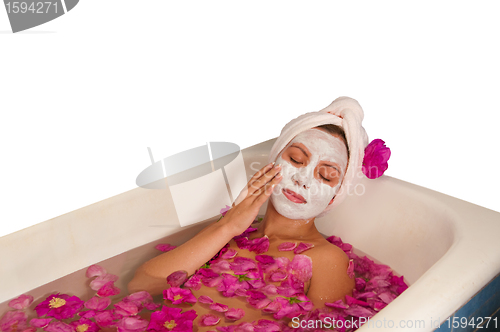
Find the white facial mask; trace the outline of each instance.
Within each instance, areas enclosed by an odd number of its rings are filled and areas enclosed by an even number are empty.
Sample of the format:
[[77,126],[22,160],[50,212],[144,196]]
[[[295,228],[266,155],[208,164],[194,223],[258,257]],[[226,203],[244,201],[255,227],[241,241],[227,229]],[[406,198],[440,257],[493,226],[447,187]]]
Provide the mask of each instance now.
[[[285,147],[276,160],[276,164],[281,164],[283,179],[275,187],[271,199],[272,204],[278,213],[288,218],[296,220],[303,220],[315,217],[324,211],[333,197],[335,196],[339,189],[347,166],[347,150],[343,140],[319,129],[309,129],[299,134]],[[340,174],[338,184],[332,187],[327,184],[322,180],[316,178],[314,172],[320,161],[325,161],[332,162],[338,165]],[[301,165],[294,165],[286,160],[282,159],[282,155],[293,143],[302,143],[310,153],[310,157],[307,166]],[[299,196],[298,195],[305,199],[305,203]],[[308,160],[305,155],[303,160]]]

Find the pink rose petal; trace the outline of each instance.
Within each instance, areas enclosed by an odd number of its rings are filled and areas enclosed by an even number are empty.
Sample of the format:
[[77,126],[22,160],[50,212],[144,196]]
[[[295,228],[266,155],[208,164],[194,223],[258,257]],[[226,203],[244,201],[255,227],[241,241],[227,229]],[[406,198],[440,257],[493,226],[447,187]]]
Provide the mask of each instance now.
[[230,308],[225,314],[226,319],[235,321],[241,319],[245,314],[245,313],[242,309],[238,308]]
[[305,243],[301,242],[294,250],[295,255],[296,254],[299,254],[310,249],[314,247],[314,245],[313,244]]
[[293,242],[284,242],[279,245],[278,246],[278,250],[281,251],[291,251],[293,250],[297,247],[297,243]]
[[98,265],[93,265],[89,266],[86,272],[86,276],[87,278],[91,278],[97,276],[99,276],[107,274],[106,270],[102,267]]
[[213,300],[208,296],[202,295],[198,297],[198,301],[201,303],[209,304],[213,303]]
[[201,317],[201,325],[204,326],[213,326],[219,323],[220,319],[220,317],[210,314],[206,314]]
[[21,310],[27,308],[33,301],[33,296],[29,295],[22,295],[12,300],[8,303],[8,306],[14,309],[18,309]]
[[219,303],[211,303],[209,307],[210,309],[219,312],[224,312],[228,311],[229,307],[226,305]]
[[159,244],[155,246],[155,249],[159,250],[163,252],[167,252],[172,250],[176,248],[177,246],[172,245],[168,244]]
[[349,261],[348,267],[347,269],[347,273],[350,279],[354,278],[354,264],[352,259],[350,260]]
[[174,287],[178,287],[182,285],[186,280],[188,276],[188,273],[185,271],[176,271],[172,273],[167,277],[167,282],[170,286]]

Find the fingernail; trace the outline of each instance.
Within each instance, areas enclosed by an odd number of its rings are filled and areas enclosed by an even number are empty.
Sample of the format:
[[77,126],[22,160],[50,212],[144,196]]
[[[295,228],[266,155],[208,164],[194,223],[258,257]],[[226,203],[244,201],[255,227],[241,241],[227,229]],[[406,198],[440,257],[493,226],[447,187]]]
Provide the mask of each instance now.
[[275,176],[278,178],[282,178],[283,176],[281,172],[280,172]]
[[279,164],[275,166],[276,169],[280,169],[282,165],[280,164]]

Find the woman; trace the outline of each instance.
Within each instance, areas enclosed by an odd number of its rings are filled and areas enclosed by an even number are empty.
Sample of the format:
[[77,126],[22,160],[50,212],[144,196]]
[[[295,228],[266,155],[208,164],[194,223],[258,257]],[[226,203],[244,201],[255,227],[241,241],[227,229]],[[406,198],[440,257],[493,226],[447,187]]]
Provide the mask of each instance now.
[[[209,296],[214,302],[243,310],[245,315],[235,323],[250,322],[263,318],[290,320],[294,313],[281,313],[287,304],[279,304],[277,299],[288,298],[300,303],[305,308],[308,303],[316,309],[352,294],[355,279],[348,275],[349,260],[342,250],[328,242],[317,230],[314,223],[315,217],[324,215],[340,202],[352,190],[353,180],[360,174],[364,150],[367,144],[367,136],[362,126],[363,112],[358,103],[351,98],[341,97],[326,108],[318,112],[307,113],[293,120],[284,127],[269,155],[269,163],[251,178],[246,188],[221,220],[210,225],[184,244],[171,251],[155,257],[140,267],[129,285],[129,292],[145,290],[155,295],[170,287],[166,279],[172,272],[183,270],[192,275],[202,267],[227,244],[226,250],[237,255],[226,260],[232,265],[228,271],[221,270],[220,259],[213,262],[218,264],[218,271],[204,285],[210,284],[212,280],[217,289],[203,286],[197,291],[195,286],[192,293],[198,298],[202,295]],[[203,317],[208,313],[223,319],[217,326],[229,324],[223,314],[198,301],[192,307],[199,316],[194,322],[195,330],[202,331],[215,330],[215,327],[204,326]],[[240,268],[239,262],[251,264],[257,259],[260,263],[258,271],[263,271],[262,279],[242,278],[234,267]],[[261,206],[270,197],[264,218],[253,231],[247,231],[254,221]],[[277,286],[280,291],[265,292],[265,300],[260,292],[248,292],[249,289],[265,290],[262,284],[255,286],[256,279]],[[239,291],[229,286],[229,279],[237,277],[241,286],[241,280],[253,279],[254,283]],[[288,250],[298,243],[307,251]],[[286,268],[280,269],[267,267],[279,265],[284,262]],[[256,264],[253,269],[245,272],[257,271]],[[287,257],[274,261],[275,257]]]

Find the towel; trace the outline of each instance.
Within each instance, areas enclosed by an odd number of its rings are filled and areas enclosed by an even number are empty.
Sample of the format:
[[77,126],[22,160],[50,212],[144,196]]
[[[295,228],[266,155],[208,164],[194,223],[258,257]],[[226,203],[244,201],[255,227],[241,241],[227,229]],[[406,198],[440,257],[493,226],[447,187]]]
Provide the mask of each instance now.
[[362,125],[364,114],[362,108],[356,100],[348,97],[339,97],[333,101],[330,105],[319,111],[306,113],[290,121],[282,130],[280,135],[275,142],[269,154],[269,162],[275,161],[281,152],[296,135],[304,131],[321,125],[330,124],[336,125],[342,127],[345,133],[346,138],[349,151],[349,160],[347,165],[347,169],[338,192],[333,201],[318,217],[322,217],[343,201],[349,195],[354,194],[357,181],[364,176],[362,172],[362,165],[365,147],[368,145],[368,137]]

